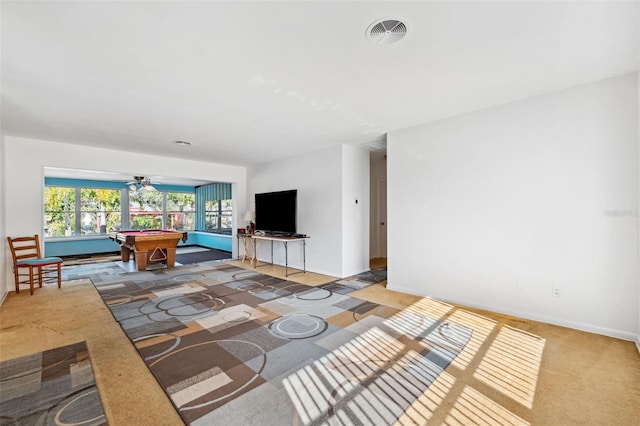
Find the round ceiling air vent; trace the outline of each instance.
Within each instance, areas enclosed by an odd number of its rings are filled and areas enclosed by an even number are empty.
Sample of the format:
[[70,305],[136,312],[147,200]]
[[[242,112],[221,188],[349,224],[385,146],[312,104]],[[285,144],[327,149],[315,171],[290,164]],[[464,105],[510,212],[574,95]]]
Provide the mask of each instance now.
[[393,19],[384,19],[375,22],[368,27],[367,32],[367,38],[374,43],[379,44],[388,44],[397,42],[404,38],[407,32],[407,27],[403,22]]

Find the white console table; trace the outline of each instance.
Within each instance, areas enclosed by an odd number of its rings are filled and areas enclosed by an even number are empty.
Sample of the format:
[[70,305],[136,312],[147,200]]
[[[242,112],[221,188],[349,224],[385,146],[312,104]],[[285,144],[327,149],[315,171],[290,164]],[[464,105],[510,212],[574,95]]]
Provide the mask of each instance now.
[[[300,237],[273,236],[265,235],[259,235],[253,234],[251,237],[254,243],[254,256],[257,256],[257,248],[256,244],[258,239],[259,240],[271,241],[271,265],[273,265],[273,251],[274,241],[278,241],[283,243],[285,250],[285,277],[299,273],[306,273],[306,252],[305,254],[306,241],[309,237],[308,236]],[[288,242],[301,242],[303,251],[303,270],[301,271],[288,274]],[[254,265],[254,269],[258,266],[257,257]]]

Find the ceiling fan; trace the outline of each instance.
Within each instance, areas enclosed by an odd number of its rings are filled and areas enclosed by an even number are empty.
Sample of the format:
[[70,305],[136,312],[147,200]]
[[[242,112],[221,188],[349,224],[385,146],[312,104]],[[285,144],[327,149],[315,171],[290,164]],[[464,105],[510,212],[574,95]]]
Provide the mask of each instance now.
[[156,188],[151,185],[150,178],[146,178],[142,176],[134,176],[134,181],[125,183],[131,191],[141,192],[145,192],[156,191]]

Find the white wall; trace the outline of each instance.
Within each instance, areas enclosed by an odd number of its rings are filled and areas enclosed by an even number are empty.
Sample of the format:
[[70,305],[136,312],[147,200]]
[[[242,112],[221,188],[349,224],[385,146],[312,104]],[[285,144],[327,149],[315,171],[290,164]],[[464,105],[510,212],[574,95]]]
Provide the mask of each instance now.
[[[254,194],[259,193],[293,189],[297,189],[297,232],[309,235],[306,251],[306,267],[308,271],[339,277],[343,277],[368,270],[368,258],[365,266],[357,256],[369,256],[365,251],[368,235],[363,235],[361,226],[368,226],[361,209],[368,208],[368,166],[363,163],[363,158],[368,158],[366,152],[358,152],[350,147],[335,146],[330,148],[295,157],[262,164],[249,169],[247,183],[248,192],[247,205],[254,210]],[[289,244],[289,265],[295,268],[302,268],[302,252],[297,244]],[[278,242],[274,244],[274,263],[284,265],[284,250]],[[264,261],[270,261],[270,246],[264,242],[258,249],[258,258]],[[362,206],[355,208],[349,203],[347,210],[343,212],[346,197],[353,198],[357,196]],[[354,240],[345,251],[343,245],[343,236],[345,232]]]
[[[6,235],[17,235],[42,234],[43,188],[44,179],[43,172],[44,167],[52,167],[119,172],[134,175],[148,175],[169,176],[202,180],[233,182],[234,215],[246,211],[246,169],[241,167],[134,153],[53,142],[5,136],[5,150],[4,157],[6,174],[5,203],[1,213],[6,217],[3,230]],[[1,288],[10,289],[13,285],[13,277],[8,269],[2,276],[6,277]],[[233,238],[234,247],[233,252],[237,254],[237,241]],[[234,229],[238,218],[234,217]]]
[[[638,195],[638,79],[636,73],[388,134],[388,288],[412,293],[633,340],[639,334]],[[560,288],[561,297],[552,297],[553,286]]]
[[370,171],[369,152],[361,148],[351,145],[342,145],[342,152],[342,277],[353,275],[369,270],[369,251],[370,195],[369,191]]

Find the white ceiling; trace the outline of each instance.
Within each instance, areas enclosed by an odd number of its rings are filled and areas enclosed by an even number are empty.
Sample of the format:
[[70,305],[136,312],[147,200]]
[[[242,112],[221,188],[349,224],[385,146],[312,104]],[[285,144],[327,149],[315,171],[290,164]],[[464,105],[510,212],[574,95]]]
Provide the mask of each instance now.
[[[382,147],[388,132],[638,70],[638,2],[473,1],[413,2],[325,1],[275,2],[165,1],[59,2],[1,1],[2,126],[4,134],[247,166],[343,143]],[[367,40],[364,32],[376,19],[395,18],[406,22],[409,34],[397,44],[377,45]],[[193,142],[189,149],[173,145],[175,139]]]

